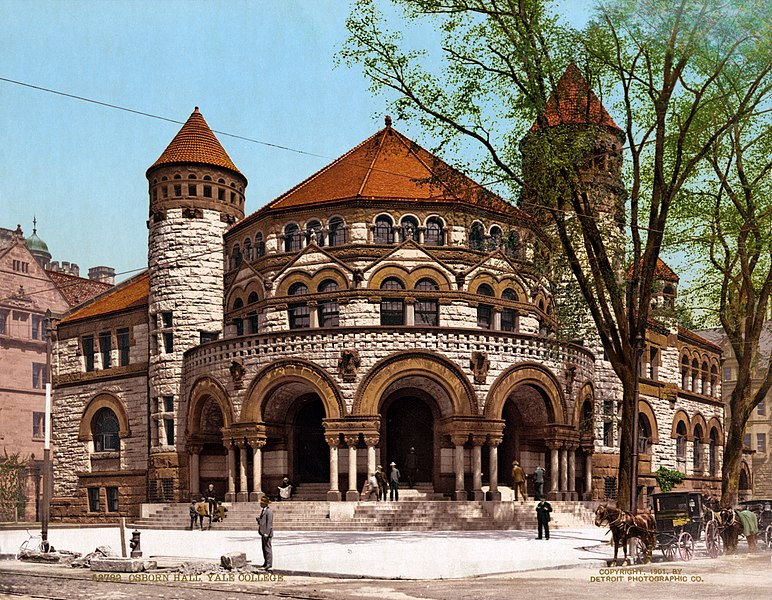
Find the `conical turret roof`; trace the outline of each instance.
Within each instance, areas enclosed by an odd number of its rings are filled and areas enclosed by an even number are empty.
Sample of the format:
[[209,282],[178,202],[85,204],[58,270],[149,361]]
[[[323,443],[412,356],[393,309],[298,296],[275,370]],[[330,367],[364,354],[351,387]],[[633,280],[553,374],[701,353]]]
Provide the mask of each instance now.
[[[571,63],[558,81],[554,90],[547,102],[545,109],[545,116],[549,127],[560,125],[597,125],[606,126],[621,131],[598,98],[591,89],[575,63]],[[539,130],[538,121],[532,125],[532,131]]]
[[191,163],[211,165],[228,169],[237,173],[243,177],[208,125],[197,106],[193,112],[174,138],[155,163],[148,169],[148,173],[156,167],[163,165]]

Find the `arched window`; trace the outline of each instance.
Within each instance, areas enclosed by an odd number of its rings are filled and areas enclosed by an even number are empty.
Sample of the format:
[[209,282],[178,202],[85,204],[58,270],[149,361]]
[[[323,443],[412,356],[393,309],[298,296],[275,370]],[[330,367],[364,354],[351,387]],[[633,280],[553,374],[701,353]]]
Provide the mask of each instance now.
[[[420,326],[437,326],[439,321],[438,308],[438,302],[437,298],[417,297],[415,305],[415,325]],[[417,282],[415,289],[420,292],[437,292],[439,288],[436,282],[429,278],[423,278]]]
[[293,223],[286,226],[284,232],[284,242],[285,252],[296,252],[302,249],[302,236],[298,225]]
[[717,453],[719,442],[719,437],[717,429],[715,427],[710,430],[709,445],[709,473],[712,477],[717,475]]
[[[381,312],[380,310],[381,325],[387,326],[404,325],[404,302],[403,298],[385,297],[381,301]],[[404,285],[397,277],[389,277],[382,282],[380,289],[384,291],[400,291],[404,290]]]
[[410,239],[418,242],[418,229],[419,225],[416,218],[410,216],[406,216],[402,218],[400,225],[400,243]]
[[237,298],[234,302],[233,307],[234,309],[238,309],[243,308],[244,304],[243,299],[241,298]]
[[[289,304],[288,308],[290,329],[306,328],[310,327],[310,319],[309,308],[307,302]],[[298,282],[292,285],[288,292],[290,296],[299,296],[308,294],[308,287],[303,283]]]
[[91,428],[95,452],[119,451],[120,447],[119,436],[119,422],[114,412],[110,408],[104,407],[97,411],[92,420]]
[[394,244],[394,239],[393,222],[391,218],[385,215],[381,215],[376,218],[373,231],[373,242],[376,244]]
[[676,458],[685,460],[686,457],[687,430],[684,421],[679,421],[676,427]]
[[[324,300],[318,303],[318,322],[320,327],[337,327],[339,324],[339,310],[338,303],[336,299]],[[323,281],[319,286],[318,293],[327,293],[336,291],[340,288],[334,280],[329,279]]]
[[681,363],[681,377],[682,379],[681,384],[681,388],[685,390],[689,390],[689,380],[690,382],[689,373],[689,362],[687,357],[683,355]]
[[329,246],[337,246],[347,244],[347,231],[343,219],[339,217],[333,217],[329,222],[328,226],[329,232]]
[[718,397],[719,390],[718,387],[718,382],[717,367],[713,364],[710,371],[710,386],[709,395],[716,397]]
[[259,297],[257,293],[257,292],[254,291],[249,294],[247,303],[249,304],[253,304],[259,301]]
[[445,234],[442,222],[438,217],[430,217],[426,223],[426,230],[424,240],[425,245],[432,246],[440,246],[444,245],[444,238]]
[[592,402],[588,399],[583,403],[581,411],[580,428],[580,433],[585,434],[592,434],[593,430],[593,407]]
[[489,251],[493,251],[498,249],[501,247],[503,239],[503,234],[501,228],[497,226],[491,226],[489,233],[488,247]]
[[[238,337],[244,335],[244,327],[243,318],[239,317],[233,318],[233,323],[236,328],[236,333]],[[234,302],[233,307],[235,311],[244,307],[244,303],[242,298],[237,298]]]
[[701,372],[701,390],[700,390],[703,395],[710,395],[709,384],[709,368],[707,362],[703,362]]
[[312,220],[307,223],[306,228],[306,244],[315,243],[319,246],[324,246],[324,236],[321,223],[317,220]]
[[695,472],[699,472],[702,470],[703,460],[702,456],[703,450],[703,432],[701,427],[698,423],[694,428],[693,449],[693,468]]
[[[492,305],[480,303],[477,308],[477,326],[489,330],[492,326]],[[493,297],[494,293],[490,285],[486,284],[481,284],[477,289],[477,294],[479,295]]]
[[237,244],[235,244],[232,251],[231,260],[231,268],[237,268],[241,265],[243,258],[240,246]]
[[516,231],[510,231],[507,236],[504,248],[505,255],[509,257],[518,259],[522,257],[521,248],[521,243],[520,234]]
[[[503,308],[501,315],[501,329],[505,331],[518,332],[518,319],[516,310],[512,308]],[[516,292],[511,288],[506,288],[502,294],[502,299],[517,302],[518,298]]]
[[469,235],[469,245],[470,249],[479,251],[483,249],[484,230],[482,224],[478,222],[474,222],[472,226]]
[[243,253],[247,261],[251,262],[254,258],[253,256],[251,240],[248,237],[244,242],[244,249]]
[[699,380],[699,364],[696,357],[692,361],[691,386],[691,391],[696,393],[699,392],[698,384]]
[[652,428],[648,418],[645,414],[639,412],[638,421],[638,449],[639,453],[651,454],[652,434]]
[[258,232],[255,236],[255,250],[256,258],[264,257],[265,253],[265,244],[262,232]]

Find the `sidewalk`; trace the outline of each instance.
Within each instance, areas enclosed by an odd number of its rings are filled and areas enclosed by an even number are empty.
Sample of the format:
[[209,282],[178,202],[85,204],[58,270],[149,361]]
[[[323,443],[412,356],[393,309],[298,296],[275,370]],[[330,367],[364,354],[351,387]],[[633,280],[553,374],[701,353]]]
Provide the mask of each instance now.
[[[605,559],[613,555],[604,528],[554,530],[549,541],[535,539],[534,531],[420,532],[329,533],[324,532],[276,531],[273,542],[275,571],[292,574],[378,578],[429,579],[461,578],[539,569],[584,565],[594,568],[605,566]],[[141,537],[141,547],[145,558],[164,557],[163,564],[174,564],[174,559],[210,559],[217,563],[222,554],[235,551],[245,552],[251,564],[261,564],[260,540],[256,532],[214,530],[210,531],[144,530]],[[54,528],[49,531],[49,541],[57,548],[86,554],[101,545],[107,545],[120,554],[120,536],[118,528]],[[13,555],[27,536],[25,530],[0,530],[0,555]],[[132,531],[127,528],[127,545]]]

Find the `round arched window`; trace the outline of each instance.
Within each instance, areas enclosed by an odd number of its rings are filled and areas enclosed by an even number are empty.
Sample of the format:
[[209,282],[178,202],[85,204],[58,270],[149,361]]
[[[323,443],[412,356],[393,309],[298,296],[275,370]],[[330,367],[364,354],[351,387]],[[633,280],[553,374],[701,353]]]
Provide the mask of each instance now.
[[104,407],[97,411],[92,420],[91,428],[95,452],[99,452],[118,451],[120,447],[119,436],[119,423],[115,414],[110,408]]

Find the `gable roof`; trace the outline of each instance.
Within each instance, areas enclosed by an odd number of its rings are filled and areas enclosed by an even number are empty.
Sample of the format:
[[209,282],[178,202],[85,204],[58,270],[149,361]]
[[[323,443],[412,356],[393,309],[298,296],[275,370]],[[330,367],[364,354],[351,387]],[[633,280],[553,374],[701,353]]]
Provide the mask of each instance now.
[[158,159],[148,168],[147,173],[159,166],[163,165],[193,163],[217,166],[228,169],[243,176],[237,168],[214,134],[196,106],[194,111]]
[[[620,130],[595,94],[591,89],[576,64],[572,62],[568,66],[556,85],[545,106],[545,116],[549,127],[560,125],[601,125]],[[533,122],[532,131],[539,130],[538,122]]]
[[364,201],[368,200],[415,201],[439,204],[461,203],[508,214],[524,214],[516,208],[458,171],[391,127],[391,120],[387,117],[385,127],[345,154],[268,204],[245,220],[249,221],[266,213],[349,200]]
[[[678,283],[680,279],[678,275],[660,258],[658,257],[655,267],[654,274],[655,279],[669,282]],[[628,268],[627,274],[626,276],[628,280],[633,277],[633,263]],[[643,260],[641,257],[641,265]]]
[[105,291],[112,288],[112,284],[93,280],[50,270],[45,271],[58,290],[63,295],[70,308],[87,301]]
[[109,290],[96,297],[90,302],[72,311],[61,320],[59,324],[66,324],[87,318],[104,316],[125,310],[142,307],[147,305],[149,293],[149,276],[147,271],[140,274],[113,287]]

